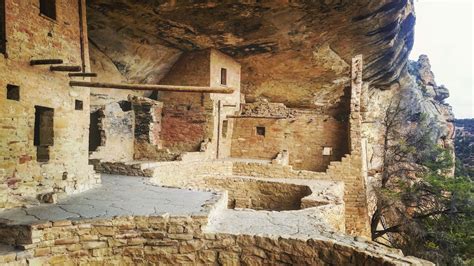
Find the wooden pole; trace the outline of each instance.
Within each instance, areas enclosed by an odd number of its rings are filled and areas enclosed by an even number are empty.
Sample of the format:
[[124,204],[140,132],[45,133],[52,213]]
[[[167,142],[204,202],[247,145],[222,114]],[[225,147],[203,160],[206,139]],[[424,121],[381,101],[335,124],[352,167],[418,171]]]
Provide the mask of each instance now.
[[50,70],[53,71],[70,72],[79,72],[83,69],[79,66],[50,66]]
[[97,74],[95,73],[69,73],[69,75],[68,73],[69,77],[97,77]]
[[36,60],[30,60],[30,65],[44,65],[59,64],[63,64],[63,60],[61,59],[40,59]]
[[128,90],[145,90],[158,91],[181,92],[185,92],[208,93],[215,93],[230,94],[234,92],[234,88],[222,87],[216,87],[194,86],[187,86],[165,85],[137,84],[127,84],[105,83],[98,82],[76,81],[70,81],[70,86],[77,87],[103,88],[119,89]]

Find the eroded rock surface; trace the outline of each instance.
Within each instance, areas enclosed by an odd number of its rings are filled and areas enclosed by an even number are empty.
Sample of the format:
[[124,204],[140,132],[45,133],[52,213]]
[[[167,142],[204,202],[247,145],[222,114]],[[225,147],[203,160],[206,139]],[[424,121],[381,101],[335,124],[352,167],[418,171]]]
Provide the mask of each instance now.
[[262,95],[272,102],[281,102],[290,107],[300,106],[313,107],[315,100],[328,93],[337,98],[343,94],[343,84],[348,78],[350,59],[357,54],[363,54],[366,62],[365,79],[381,86],[389,85],[398,78],[407,61],[408,55],[413,43],[413,27],[415,19],[412,2],[408,0],[394,1],[341,0],[311,1],[224,1],[193,1],[189,2],[171,1],[125,1],[94,0],[88,2],[89,33],[93,49],[98,49],[104,58],[112,62],[126,80],[137,82],[158,82],[183,51],[199,50],[211,47],[216,48],[238,59],[242,66],[243,91],[248,101],[253,101]]

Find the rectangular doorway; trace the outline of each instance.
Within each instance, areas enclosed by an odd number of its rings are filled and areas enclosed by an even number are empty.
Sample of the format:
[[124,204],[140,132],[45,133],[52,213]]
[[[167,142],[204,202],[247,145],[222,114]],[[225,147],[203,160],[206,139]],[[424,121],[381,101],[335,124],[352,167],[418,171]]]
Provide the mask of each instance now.
[[37,162],[48,162],[50,158],[49,147],[54,146],[54,109],[46,107],[39,106],[35,106],[35,115],[34,138],[34,145],[37,149]]

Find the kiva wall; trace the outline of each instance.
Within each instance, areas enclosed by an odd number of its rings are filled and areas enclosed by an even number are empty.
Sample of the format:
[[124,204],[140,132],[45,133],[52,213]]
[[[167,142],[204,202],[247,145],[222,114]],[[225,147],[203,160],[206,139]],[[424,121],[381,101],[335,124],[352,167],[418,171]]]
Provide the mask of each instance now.
[[[37,195],[46,192],[70,193],[82,191],[93,186],[99,181],[88,161],[89,88],[72,88],[68,86],[69,79],[67,73],[49,71],[49,65],[39,66],[30,66],[30,59],[63,59],[66,65],[88,66],[87,38],[85,14],[85,1],[82,1],[82,32],[80,26],[79,5],[78,1],[56,1],[56,21],[39,14],[39,1],[22,1],[6,0],[6,26],[7,48],[6,54],[0,54],[0,208],[9,208],[36,201]],[[35,106],[50,108],[48,112],[53,114],[50,122],[53,135],[48,145],[42,147],[42,153],[49,149],[49,161],[38,162],[37,149],[35,145]],[[8,84],[19,87],[19,100],[7,99],[8,93]],[[81,101],[81,108],[76,111],[76,100]],[[83,41],[81,48],[81,31]]]

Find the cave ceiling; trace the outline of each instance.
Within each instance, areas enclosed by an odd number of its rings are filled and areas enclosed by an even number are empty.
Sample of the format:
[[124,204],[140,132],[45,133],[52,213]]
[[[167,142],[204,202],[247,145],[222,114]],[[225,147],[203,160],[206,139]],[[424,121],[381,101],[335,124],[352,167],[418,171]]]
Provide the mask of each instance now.
[[129,81],[150,83],[159,81],[177,59],[182,52],[211,48],[215,48],[233,57],[242,64],[242,91],[250,102],[258,97],[264,97],[293,106],[312,106],[320,98],[347,83],[351,58],[358,54],[363,54],[365,63],[364,79],[377,86],[387,86],[396,81],[405,65],[413,43],[413,28],[415,20],[412,0],[372,0],[256,1],[176,1],[88,0],[88,23],[91,46],[106,55]]

